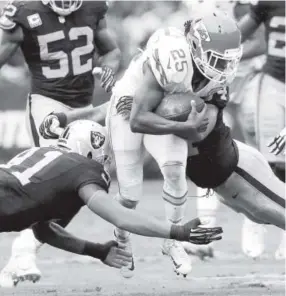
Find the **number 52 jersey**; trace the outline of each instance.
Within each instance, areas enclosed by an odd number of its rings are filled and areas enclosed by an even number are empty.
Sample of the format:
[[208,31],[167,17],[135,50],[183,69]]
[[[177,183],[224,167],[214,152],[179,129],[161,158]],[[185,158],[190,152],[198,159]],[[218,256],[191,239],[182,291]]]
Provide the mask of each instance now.
[[84,204],[78,195],[78,190],[83,186],[90,184],[96,184],[108,193],[110,181],[109,175],[106,172],[101,164],[75,153],[69,153],[53,148],[48,148],[31,148],[18,155],[5,165],[0,165],[0,232],[19,231],[25,229],[38,222],[56,219],[71,219],[80,209]]
[[94,61],[94,55],[96,50],[95,35],[99,22],[104,16],[107,10],[107,5],[105,1],[84,1],[80,9],[65,17],[61,17],[41,1],[20,1],[16,0],[8,3],[4,9],[0,18],[0,28],[10,31],[15,30],[17,26],[21,26],[23,33],[23,40],[21,48],[31,73],[32,79],[32,87],[31,92],[45,96],[62,102],[72,107],[82,107],[91,103],[94,83],[92,72]]

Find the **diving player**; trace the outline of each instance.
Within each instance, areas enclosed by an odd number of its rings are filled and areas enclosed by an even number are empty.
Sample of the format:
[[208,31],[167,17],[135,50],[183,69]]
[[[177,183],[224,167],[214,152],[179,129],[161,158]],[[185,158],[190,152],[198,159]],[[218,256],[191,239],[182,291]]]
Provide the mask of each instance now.
[[[28,129],[34,146],[49,146],[52,142],[39,136],[38,129],[45,116],[53,112],[65,112],[73,109],[92,108],[92,98],[94,83],[92,71],[96,63],[104,69],[101,78],[102,87],[109,92],[114,83],[114,74],[118,69],[120,57],[120,51],[108,31],[105,17],[108,7],[106,1],[61,0],[23,1],[9,1],[2,11],[0,19],[0,67],[4,65],[20,47],[31,74],[31,90],[27,100],[26,116]],[[8,286],[12,283],[11,274],[24,273],[28,276],[30,272],[38,275],[38,280],[41,274],[36,265],[34,260],[27,260],[28,257],[33,258],[40,244],[34,237],[31,230],[24,230],[15,242],[12,247],[12,254],[8,264],[0,273],[0,286]],[[29,243],[35,246],[26,254],[22,252],[21,244]],[[28,262],[29,267],[25,265],[22,270],[22,261]],[[96,54],[100,57],[95,61]]]
[[[31,226],[36,238],[40,241],[73,253],[91,256],[101,260],[107,265],[118,268],[125,266],[132,261],[132,254],[120,247],[114,240],[103,244],[99,244],[79,239],[68,233],[60,224],[67,225],[83,206],[87,205],[90,210],[107,221],[119,227],[140,235],[175,239],[202,244],[221,239],[222,228],[200,228],[201,220],[195,219],[181,226],[170,224],[122,207],[115,201],[107,196],[110,183],[110,178],[107,169],[110,158],[108,145],[108,140],[104,127],[94,122],[81,119],[68,125],[54,147],[31,148],[19,154],[6,164],[0,166],[0,232],[20,231]],[[18,274],[14,281],[15,285],[25,275]],[[37,275],[30,274],[30,280],[36,281]]]

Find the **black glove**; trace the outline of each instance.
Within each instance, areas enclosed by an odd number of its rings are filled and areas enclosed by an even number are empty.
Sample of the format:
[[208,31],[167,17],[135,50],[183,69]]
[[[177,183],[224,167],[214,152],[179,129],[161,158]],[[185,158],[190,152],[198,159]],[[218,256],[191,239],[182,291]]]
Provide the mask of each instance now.
[[65,127],[67,120],[66,115],[63,113],[52,113],[48,115],[47,115],[41,124],[39,128],[40,135],[45,139],[57,139],[59,138],[59,134],[55,132],[55,128],[56,129],[60,127]]
[[105,89],[106,92],[110,92],[112,89],[115,83],[115,75],[112,69],[106,66],[103,66],[102,68],[102,72],[100,80],[101,80],[101,87]]
[[221,227],[206,228],[202,226],[200,227],[201,223],[201,219],[197,218],[190,221],[183,225],[177,225],[173,224],[171,228],[170,238],[176,240],[181,241],[185,241],[190,242],[194,244],[208,244],[214,241],[219,240],[223,237],[219,236],[219,234],[223,233],[223,231]]

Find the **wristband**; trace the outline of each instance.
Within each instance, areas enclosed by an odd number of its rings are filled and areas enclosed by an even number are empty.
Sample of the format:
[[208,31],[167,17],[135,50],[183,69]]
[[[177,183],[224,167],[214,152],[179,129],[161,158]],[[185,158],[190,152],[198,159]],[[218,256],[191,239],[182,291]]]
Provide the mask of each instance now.
[[180,225],[172,224],[170,234],[170,238],[175,240],[182,241],[188,241],[189,239],[189,233],[186,235],[185,231],[184,226]]
[[57,116],[57,117],[59,121],[60,126],[61,128],[65,128],[67,124],[67,118],[66,114],[61,112],[62,113],[51,113],[56,116]]

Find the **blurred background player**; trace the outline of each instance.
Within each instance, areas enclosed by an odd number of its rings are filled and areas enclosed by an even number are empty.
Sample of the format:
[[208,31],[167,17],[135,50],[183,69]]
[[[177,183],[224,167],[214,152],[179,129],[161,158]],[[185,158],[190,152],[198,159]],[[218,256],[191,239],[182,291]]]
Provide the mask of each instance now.
[[[266,61],[262,68],[262,71],[258,74],[248,83],[244,89],[243,94],[244,99],[241,104],[240,120],[241,118],[246,143],[252,144],[259,149],[268,161],[278,178],[285,183],[285,159],[283,154],[275,155],[270,153],[268,146],[274,136],[280,133],[285,125],[285,5],[284,1],[252,1],[249,13],[243,17],[239,24],[242,34],[242,41],[247,40],[255,30],[263,24],[265,28],[265,39],[267,44]],[[255,258],[260,256],[264,249],[264,238],[265,228],[262,226],[245,219],[242,231],[242,248],[244,253],[251,257]],[[283,232],[281,243],[275,254],[276,259],[285,259],[285,236]],[[248,125],[249,121],[254,124]]]
[[[40,137],[38,130],[40,124],[46,116],[52,112],[68,111],[74,108],[91,108],[94,83],[92,69],[96,63],[104,69],[101,78],[101,84],[108,93],[114,83],[114,76],[119,66],[120,52],[115,42],[111,37],[107,29],[105,16],[108,7],[106,1],[84,1],[80,0],[66,1],[54,1],[45,0],[41,1],[14,1],[7,4],[2,11],[0,22],[1,34],[0,45],[0,66],[3,66],[10,58],[10,64],[16,63],[11,58],[20,47],[31,74],[31,90],[28,96],[26,112],[28,127],[34,146],[46,146],[51,144],[51,140],[46,140]],[[12,275],[17,276],[18,271],[27,275],[31,272],[39,279],[41,275],[35,263],[35,253],[40,244],[34,237],[31,230],[25,230],[13,242],[11,259],[0,274],[0,286],[9,286],[13,284],[11,280]],[[18,54],[15,59],[19,58]]]

